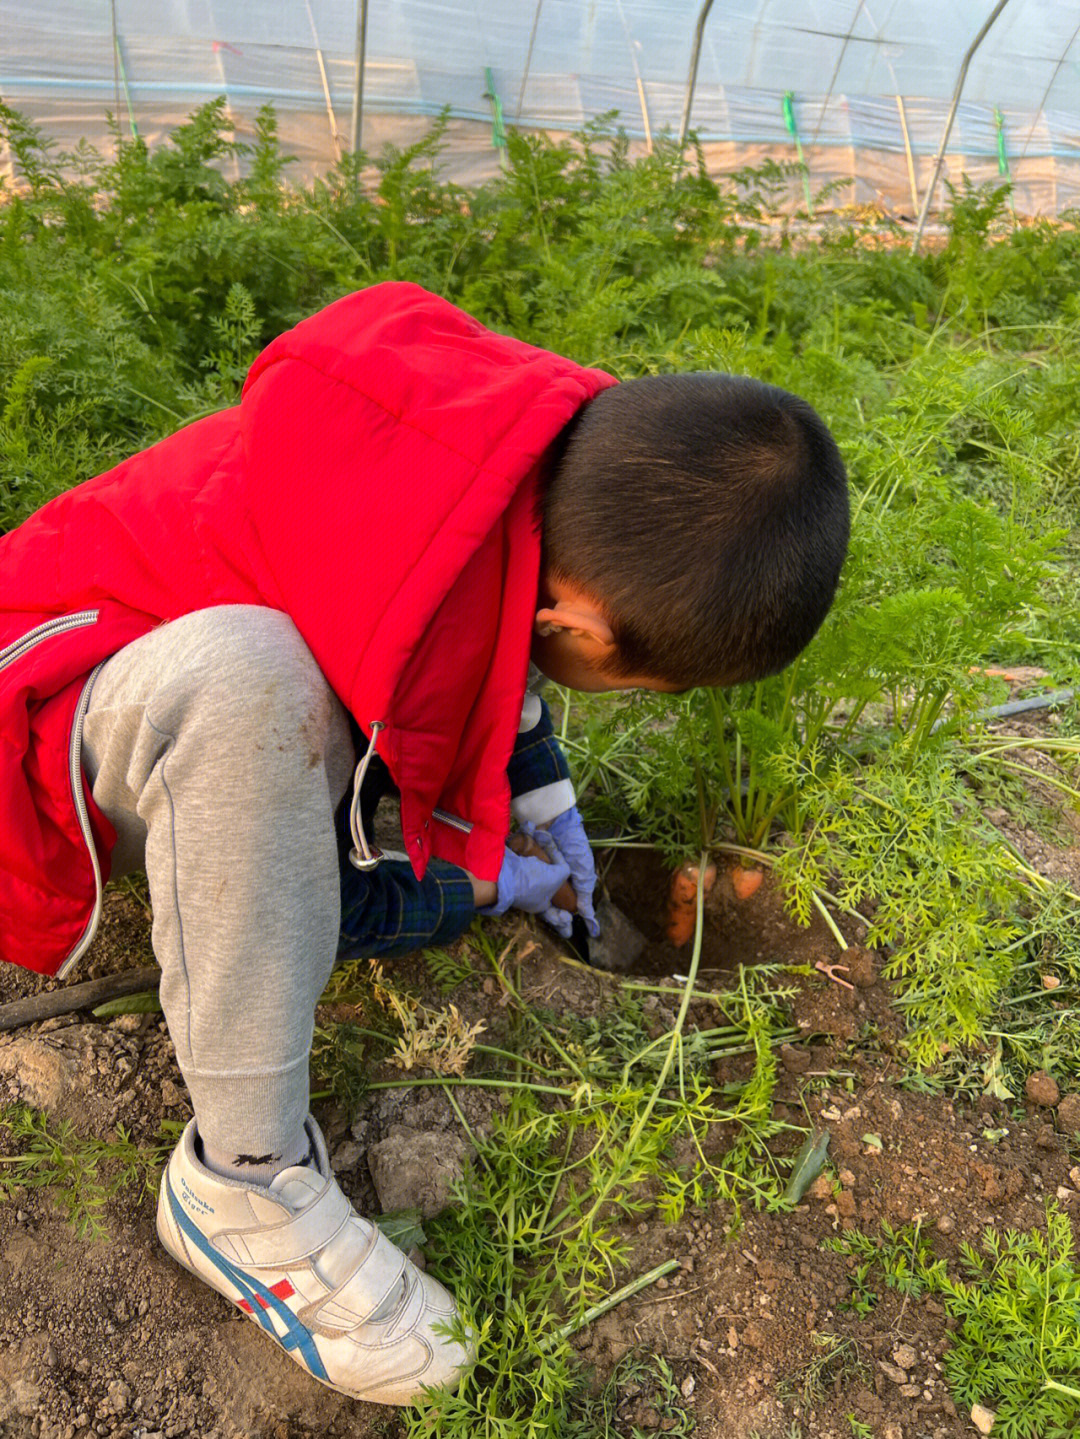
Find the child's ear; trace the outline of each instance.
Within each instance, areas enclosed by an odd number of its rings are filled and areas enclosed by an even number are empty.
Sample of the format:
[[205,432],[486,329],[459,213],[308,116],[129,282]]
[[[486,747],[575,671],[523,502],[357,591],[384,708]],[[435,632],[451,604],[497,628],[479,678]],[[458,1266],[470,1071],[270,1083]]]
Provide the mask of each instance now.
[[615,648],[615,636],[606,619],[597,611],[585,604],[576,604],[561,600],[552,608],[546,607],[537,610],[534,622],[534,629],[537,634],[545,636],[565,631],[593,641],[603,648]]

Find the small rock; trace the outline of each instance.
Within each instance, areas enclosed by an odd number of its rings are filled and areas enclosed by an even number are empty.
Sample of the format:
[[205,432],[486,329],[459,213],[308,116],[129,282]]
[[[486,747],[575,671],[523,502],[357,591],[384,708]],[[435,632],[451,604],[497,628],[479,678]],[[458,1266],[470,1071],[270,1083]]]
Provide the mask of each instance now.
[[361,1146],[355,1140],[350,1138],[338,1145],[331,1158],[331,1167],[335,1173],[350,1172],[354,1170],[360,1162],[362,1153]]
[[830,1178],[826,1175],[819,1175],[811,1184],[807,1191],[807,1197],[816,1200],[831,1200],[833,1196],[833,1187]]
[[955,1228],[955,1221],[950,1215],[944,1214],[937,1219],[936,1223],[936,1227],[939,1232],[946,1234],[953,1232]]
[[1053,1108],[1058,1105],[1060,1098],[1060,1091],[1058,1085],[1051,1076],[1044,1071],[1037,1071],[1028,1077],[1025,1084],[1025,1091],[1029,1099],[1034,1103],[1044,1107]]
[[766,1337],[761,1328],[751,1320],[744,1328],[741,1338],[743,1344],[754,1349],[763,1349],[766,1345]]
[[62,1098],[79,1087],[79,1063],[76,1054],[65,1048],[55,1047],[44,1041],[28,1035],[5,1036],[0,1041],[0,1076],[12,1077],[18,1086],[21,1098],[36,1108],[49,1112],[56,1111]]
[[1062,1130],[1066,1133],[1074,1133],[1080,1131],[1080,1094],[1076,1093],[1065,1094],[1057,1108],[1057,1116]]
[[112,1413],[118,1415],[124,1413],[130,1403],[131,1395],[131,1389],[121,1380],[115,1380],[109,1384],[107,1391],[107,1400]]
[[879,1367],[884,1374],[895,1384],[900,1385],[905,1385],[908,1381],[908,1375],[903,1369],[894,1364],[884,1361],[879,1361]]
[[140,1032],[145,1025],[147,1017],[145,1014],[134,1013],[121,1015],[112,1021],[111,1028],[124,1035],[134,1035]]
[[990,1435],[996,1418],[996,1413],[979,1404],[974,1404],[970,1412],[971,1421],[982,1435]]
[[187,1102],[185,1092],[172,1079],[165,1079],[161,1086],[161,1100],[163,1107],[168,1108],[182,1106]]
[[[9,1384],[0,1379],[0,1420],[17,1416],[30,1418],[39,1413],[41,1401],[41,1390],[27,1379],[16,1376]],[[12,1432],[4,1425],[0,1430],[4,1433]]]
[[906,1371],[909,1371],[916,1365],[917,1357],[914,1347],[908,1344],[899,1344],[894,1348],[892,1357],[897,1366]]

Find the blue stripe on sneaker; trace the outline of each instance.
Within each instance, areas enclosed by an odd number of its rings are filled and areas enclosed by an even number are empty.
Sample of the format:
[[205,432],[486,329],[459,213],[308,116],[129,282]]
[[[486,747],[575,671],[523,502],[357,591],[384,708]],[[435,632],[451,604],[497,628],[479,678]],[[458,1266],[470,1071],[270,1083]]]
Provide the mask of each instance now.
[[[164,1177],[171,1213],[184,1235],[241,1293],[249,1302],[253,1314],[270,1334],[288,1351],[298,1349],[306,1366],[315,1378],[331,1382],[315,1345],[311,1331],[301,1324],[285,1302],[252,1276],[239,1268],[215,1250],[183,1209],[171,1185],[167,1170]],[[284,1336],[278,1334],[269,1317],[271,1308],[285,1326],[286,1332]]]

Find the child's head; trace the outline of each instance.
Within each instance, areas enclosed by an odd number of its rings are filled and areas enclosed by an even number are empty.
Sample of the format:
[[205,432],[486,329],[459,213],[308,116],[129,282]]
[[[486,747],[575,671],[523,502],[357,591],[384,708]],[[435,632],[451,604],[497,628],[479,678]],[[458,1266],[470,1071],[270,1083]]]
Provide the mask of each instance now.
[[536,664],[554,679],[584,689],[644,687],[678,690],[701,684],[728,684],[765,677],[785,667],[809,642],[830,608],[848,543],[849,509],[844,464],[830,432],[805,400],[753,379],[714,372],[645,377],[603,390],[565,430],[544,497],[541,595],[533,651]]

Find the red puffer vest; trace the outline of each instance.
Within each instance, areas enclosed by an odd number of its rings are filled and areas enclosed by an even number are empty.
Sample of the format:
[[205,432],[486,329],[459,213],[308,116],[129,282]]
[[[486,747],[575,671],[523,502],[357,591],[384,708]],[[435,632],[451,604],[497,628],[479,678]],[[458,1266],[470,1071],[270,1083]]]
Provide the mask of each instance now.
[[[273,341],[252,367],[238,407],[207,418],[57,498],[0,541],[0,958],[49,974],[65,972],[87,948],[96,928],[114,834],[87,790],[80,767],[81,725],[94,667],[155,625],[201,608],[234,603],[263,604],[289,613],[333,688],[366,732],[382,721],[376,745],[401,790],[404,838],[418,876],[433,852],[489,880],[497,876],[510,817],[506,769],[521,711],[539,569],[539,533],[535,519],[539,460],[581,406],[613,381],[610,376],[492,332],[448,303],[411,284],[388,283],[348,296]],[[436,805],[473,822],[468,837],[432,819]]]

